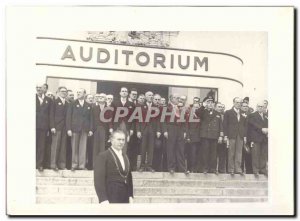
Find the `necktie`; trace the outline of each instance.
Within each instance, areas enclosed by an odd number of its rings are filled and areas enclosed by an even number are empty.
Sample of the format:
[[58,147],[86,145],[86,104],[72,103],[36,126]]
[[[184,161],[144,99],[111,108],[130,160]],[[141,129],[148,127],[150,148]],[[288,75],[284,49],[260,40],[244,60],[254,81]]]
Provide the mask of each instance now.
[[263,121],[264,119],[264,118],[263,114],[260,114],[262,119]]
[[238,110],[237,115],[238,122],[240,119],[240,112]]

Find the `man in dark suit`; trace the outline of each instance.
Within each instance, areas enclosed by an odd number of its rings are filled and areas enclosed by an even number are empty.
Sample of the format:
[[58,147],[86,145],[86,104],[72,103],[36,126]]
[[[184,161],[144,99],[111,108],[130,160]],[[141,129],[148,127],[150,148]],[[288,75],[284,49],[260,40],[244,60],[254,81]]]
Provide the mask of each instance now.
[[[50,169],[51,153],[52,136],[49,128],[46,135],[46,144],[44,154],[44,159],[43,164],[44,170],[45,168]],[[48,84],[44,83],[42,86],[42,89],[45,96],[48,97],[50,102],[51,102],[50,105],[51,106],[54,100],[54,94],[50,91],[48,91]]]
[[86,155],[87,137],[93,135],[92,128],[91,118],[92,116],[91,111],[92,113],[92,108],[90,104],[89,104],[84,100],[86,92],[85,89],[79,89],[77,92],[77,100],[70,104],[67,113],[66,125],[67,131],[68,136],[71,136],[72,150],[72,166],[71,170],[73,171],[76,169],[85,169],[86,163]]
[[67,90],[67,95],[66,99],[68,103],[72,103],[74,100],[74,92],[71,90]]
[[[139,141],[137,137],[136,130],[136,120],[133,120],[131,129],[133,130],[133,133],[129,140],[128,145],[127,154],[130,161],[131,169],[132,171],[136,171],[137,169],[137,158],[139,151]],[[133,103],[134,103],[135,107],[138,105],[137,98],[138,93],[136,88],[132,88],[130,91],[129,97],[128,100]]]
[[268,118],[264,113],[264,104],[265,103],[261,102],[257,104],[257,111],[254,113],[249,115],[248,120],[248,127],[249,133],[248,131],[250,141],[253,142],[253,146],[251,151],[252,155],[252,164],[253,172],[256,177],[260,173],[265,174],[267,177],[268,172],[267,174],[268,146]]
[[133,195],[133,191],[132,176],[130,169],[130,164],[126,154],[121,150],[124,148],[126,137],[123,131],[119,130],[114,130],[116,131],[112,132],[111,139],[112,147],[105,151],[99,154],[96,158],[94,164],[94,184],[97,195],[100,203],[127,203],[132,202]]
[[107,108],[106,99],[106,94],[102,93],[95,95],[96,99],[96,105],[93,106],[92,110],[92,114],[93,136],[93,142],[92,161],[93,163],[98,154],[105,151],[106,142],[108,138],[108,132],[111,127],[112,129],[112,123],[110,119],[111,118],[112,110],[106,109]]
[[[167,140],[165,136],[161,136],[162,144],[162,171],[164,172],[168,172],[167,149]],[[167,108],[166,99],[162,97],[161,99],[160,106],[160,117],[161,119],[161,115],[164,108]],[[163,130],[163,129],[165,126],[166,122],[164,120],[164,122],[160,120],[160,127],[162,132]]]
[[[159,112],[158,106],[154,105],[152,101],[153,101],[153,92],[149,91],[145,93],[146,101],[145,105],[141,106],[142,115],[143,117],[142,122],[137,123],[137,137],[142,140],[141,141],[141,150],[142,154],[141,159],[141,163],[140,172],[145,171],[149,171],[154,172],[154,169],[152,167],[153,155],[155,140],[156,137],[159,138],[161,134],[160,129],[158,126],[158,123],[157,114],[156,117],[150,116],[152,115],[155,110]],[[147,163],[146,160],[146,155],[147,157]]]
[[56,171],[59,169],[66,169],[66,140],[67,136],[66,131],[66,116],[67,112],[68,104],[66,101],[67,92],[67,88],[65,87],[59,87],[58,90],[58,96],[53,102],[50,109],[50,126],[52,135],[51,154],[51,159],[50,168],[55,170]]
[[[67,169],[71,169],[72,165],[72,152],[71,137],[69,136],[67,136],[67,140],[66,155],[66,167]],[[74,102],[74,93],[71,89],[67,90],[67,95],[66,100],[68,104],[68,105],[73,102]]]
[[187,171],[185,162],[184,147],[185,142],[184,141],[186,137],[186,122],[180,120],[181,116],[180,111],[178,107],[179,99],[180,97],[176,94],[172,94],[170,97],[170,102],[167,107],[166,110],[167,113],[172,113],[172,115],[167,115],[167,117],[163,111],[162,115],[166,116],[161,118],[165,118],[165,123],[162,124],[162,128],[164,136],[167,140],[167,152],[168,170],[172,175],[175,171],[179,172],[183,172],[189,175],[189,171]]
[[165,137],[161,136],[161,127],[160,116],[162,108],[160,103],[161,99],[161,98],[160,94],[154,94],[153,99],[153,103],[157,108],[158,106],[159,114],[156,120],[157,124],[156,127],[158,128],[155,130],[159,132],[159,137],[157,137],[157,133],[154,140],[154,144],[153,157],[152,166],[155,171],[161,172],[162,170],[162,164],[164,145],[164,138]]
[[139,94],[137,101],[137,104],[142,105],[144,105],[145,101],[145,95],[143,94]]
[[[241,168],[244,173],[248,174],[252,174],[253,172],[252,168],[252,164],[251,153],[249,147],[250,149],[250,143],[248,137],[248,135],[249,133],[247,129],[247,143],[244,147],[242,151],[242,163]],[[242,105],[241,106],[241,113],[246,119],[246,127],[248,130],[248,125],[247,120],[248,122],[248,116],[251,114],[248,102],[243,101]]]
[[46,140],[47,133],[49,132],[49,122],[51,103],[52,103],[50,98],[46,97],[43,90],[43,84],[37,84],[36,89],[37,93],[36,94],[36,167],[39,171],[43,171],[43,166],[45,154]]
[[265,100],[263,101],[264,105],[263,110],[265,115],[268,117],[268,100]]
[[232,175],[236,173],[243,175],[241,167],[241,162],[243,145],[247,143],[246,134],[246,118],[242,115],[240,110],[242,99],[237,97],[233,99],[233,108],[225,112],[224,117],[223,127],[224,131],[224,139],[227,143],[228,148],[228,172]]
[[[201,157],[200,146],[200,142],[201,138],[200,137],[200,120],[199,116],[196,115],[197,111],[200,107],[199,102],[194,102],[190,107],[188,111],[188,119],[189,119],[190,119],[192,114],[193,119],[198,120],[199,122],[191,122],[193,121],[188,120],[187,127],[187,141],[189,144],[189,148],[187,152],[187,169],[193,173],[199,172],[198,171],[198,165],[203,161],[199,158]],[[194,97],[194,101],[197,100]]]
[[[86,154],[86,169],[91,170],[92,170],[93,166],[93,140],[94,136],[89,136],[87,137]],[[96,95],[94,96],[91,94],[87,94],[85,97],[85,101],[90,105],[93,110],[93,105],[97,105],[97,100]],[[91,122],[93,125],[93,120],[91,120]],[[94,129],[92,125],[92,129],[92,130]],[[94,102],[95,100],[95,104]],[[94,134],[94,131],[93,132]]]
[[[133,135],[132,122],[129,122],[128,120],[133,112],[135,107],[134,103],[129,101],[128,98],[128,90],[126,87],[122,87],[120,91],[120,98],[119,100],[115,100],[113,101],[112,106],[114,109],[114,120],[113,118],[114,123],[113,130],[118,130],[116,129],[122,130],[125,134],[126,136],[125,145],[123,149],[124,152],[127,153],[127,145],[129,141],[131,136]],[[113,132],[111,128],[110,133]]]
[[[218,173],[226,173],[227,169],[227,149],[226,142],[225,144],[222,136],[222,140],[219,140],[217,146],[217,153],[218,169]],[[222,124],[223,125],[224,116],[224,112],[225,108],[224,104],[217,102],[215,109],[219,114],[221,116]]]
[[209,96],[204,98],[203,102],[207,108],[200,107],[200,115],[199,113],[200,121],[200,134],[202,145],[202,150],[203,172],[205,173],[209,172],[210,173],[214,173],[218,174],[217,167],[217,144],[222,142],[223,131],[222,120],[221,116],[218,112],[214,110],[214,102],[213,97]]

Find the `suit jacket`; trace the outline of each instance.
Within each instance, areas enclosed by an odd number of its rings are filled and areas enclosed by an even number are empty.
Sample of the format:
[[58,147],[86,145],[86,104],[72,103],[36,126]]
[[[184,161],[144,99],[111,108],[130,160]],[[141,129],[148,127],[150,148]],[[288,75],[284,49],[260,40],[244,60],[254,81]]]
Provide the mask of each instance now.
[[[162,125],[162,129],[163,133],[168,131],[168,128],[172,126],[172,125],[176,125],[181,127],[182,131],[185,132],[187,131],[187,127],[186,116],[187,113],[184,114],[184,122],[180,122],[181,111],[179,116],[177,116],[175,115],[173,123],[171,120],[171,116],[165,116],[164,123],[160,125]],[[171,103],[170,102],[167,106],[167,113],[172,113],[173,111],[173,107]]]
[[226,111],[224,115],[223,127],[224,131],[224,136],[226,136],[230,139],[237,139],[235,138],[239,135],[241,138],[246,137],[247,133],[246,129],[246,119],[242,114],[240,111],[240,119],[238,122],[237,114],[233,108],[231,109]]
[[38,96],[39,95],[36,95],[36,129],[49,130],[50,112],[52,101],[51,99],[45,96],[42,104],[41,105]]
[[[135,108],[141,108],[142,116],[142,122],[137,122],[136,124],[136,128],[137,132],[143,132],[144,129],[148,126],[152,126],[153,131],[156,132],[161,132],[161,129],[159,123],[160,117],[160,113],[161,109],[157,106],[152,103],[151,107],[154,108],[156,108],[159,112],[158,116],[149,118],[147,122],[146,123],[146,119],[149,109],[147,105],[148,104],[143,105],[139,105]],[[152,110],[151,113],[155,114],[154,113],[154,110]],[[148,113],[150,114],[150,112]]]
[[[128,197],[133,197],[133,193],[132,174],[131,174],[129,161],[126,155],[123,152],[123,156],[125,164],[125,170],[123,170],[120,162],[117,156],[111,148],[99,154],[96,158],[94,165],[94,184],[97,195],[100,202],[110,199],[110,194],[113,194],[108,190],[110,185],[115,182],[120,183],[126,184],[128,188],[127,187],[128,193]],[[126,178],[126,174],[128,174],[127,176]]]
[[260,143],[261,142],[267,142],[267,137],[266,135],[262,133],[262,128],[268,128],[268,119],[265,114],[264,117],[264,121],[257,111],[248,116],[248,129],[249,141],[254,142]]
[[54,128],[59,131],[64,129],[65,131],[66,117],[67,113],[68,103],[66,100],[64,105],[62,101],[58,96],[52,103],[50,110],[50,129]]
[[[192,143],[196,142],[200,142],[200,122],[192,122],[189,121],[190,115],[192,114],[192,110],[193,106],[191,104],[188,110],[187,119],[187,138],[191,140],[189,141]],[[195,109],[193,114],[192,119],[198,120],[200,121],[200,117],[197,114],[197,110],[199,109]]]
[[78,100],[73,101],[75,102],[69,104],[69,107],[67,111],[66,125],[67,131],[70,130],[73,132],[80,133],[78,132],[86,131],[84,132],[92,131],[92,109],[91,105],[86,102],[83,103],[85,104],[81,107]]
[[[113,118],[112,120],[113,114],[113,110],[111,110],[107,109],[103,115],[104,119],[112,119],[108,122],[102,122],[100,118],[101,110],[99,105],[94,105],[92,108],[92,125],[93,131],[96,131],[98,125],[99,126],[103,126],[108,129],[113,127],[112,122]],[[107,108],[107,105],[105,104],[104,108]]]
[[118,107],[124,107],[128,108],[128,114],[124,117],[119,118],[118,121],[119,122],[115,122],[113,118],[113,121],[114,129],[117,129],[121,122],[124,121],[126,125],[127,130],[133,129],[132,128],[132,122],[128,122],[129,119],[135,108],[135,104],[134,103],[127,100],[124,106],[123,105],[120,99],[112,102],[112,106],[114,109],[114,119],[116,116],[116,112]]
[[200,116],[201,123],[200,124],[200,137],[202,138],[217,139],[222,135],[223,131],[222,119],[221,115],[217,111],[213,110],[210,111],[206,109],[201,109],[203,110]]

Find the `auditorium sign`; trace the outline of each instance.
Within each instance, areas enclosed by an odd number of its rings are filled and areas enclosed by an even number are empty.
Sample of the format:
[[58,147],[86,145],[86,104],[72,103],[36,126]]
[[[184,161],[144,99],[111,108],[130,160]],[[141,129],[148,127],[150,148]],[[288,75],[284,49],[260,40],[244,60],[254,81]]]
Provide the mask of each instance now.
[[106,70],[119,71],[149,73],[156,74],[179,75],[196,77],[223,78],[235,81],[242,84],[242,69],[243,63],[242,59],[234,55],[223,52],[201,51],[191,45],[189,49],[167,48],[162,48],[146,46],[136,46],[104,42],[95,42],[80,40],[52,38],[46,37],[38,37],[39,45],[39,53],[37,65],[45,65],[49,66],[79,68]]

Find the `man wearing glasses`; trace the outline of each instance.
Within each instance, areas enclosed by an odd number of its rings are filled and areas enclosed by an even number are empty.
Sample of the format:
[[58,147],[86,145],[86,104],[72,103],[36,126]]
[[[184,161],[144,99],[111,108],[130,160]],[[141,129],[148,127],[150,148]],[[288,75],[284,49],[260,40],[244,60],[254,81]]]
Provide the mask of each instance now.
[[106,97],[106,102],[108,107],[111,106],[111,105],[113,101],[114,96],[112,94],[108,94]]
[[67,92],[67,88],[62,86],[58,88],[58,95],[51,106],[50,111],[50,125],[52,136],[51,153],[50,168],[56,171],[60,169],[66,169],[66,142],[67,138],[66,127],[66,115],[68,106],[68,102],[66,100]]

